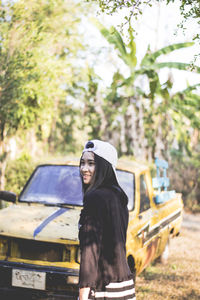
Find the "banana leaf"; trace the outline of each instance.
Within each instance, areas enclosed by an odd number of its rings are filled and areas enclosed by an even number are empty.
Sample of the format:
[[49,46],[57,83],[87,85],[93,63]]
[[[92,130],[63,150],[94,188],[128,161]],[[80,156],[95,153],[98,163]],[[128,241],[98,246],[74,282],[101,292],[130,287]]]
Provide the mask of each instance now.
[[174,68],[179,70],[183,70],[195,73],[200,73],[200,67],[196,66],[193,67],[195,68],[191,70],[191,65],[187,63],[175,62],[165,62],[161,63],[156,63],[150,66],[153,70],[161,69],[166,67],[169,68]]
[[176,50],[184,48],[193,46],[194,44],[194,42],[187,42],[183,43],[179,43],[170,45],[162,48],[153,53],[151,53],[149,47],[146,54],[143,59],[141,63],[141,65],[148,65],[153,63],[154,61],[155,63],[156,58],[162,55],[165,55],[170,53]]

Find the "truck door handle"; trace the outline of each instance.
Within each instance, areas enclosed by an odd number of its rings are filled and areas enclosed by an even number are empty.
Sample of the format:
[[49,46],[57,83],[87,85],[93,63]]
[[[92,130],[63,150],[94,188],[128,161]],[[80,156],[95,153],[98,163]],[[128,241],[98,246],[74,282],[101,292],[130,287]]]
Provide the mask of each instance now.
[[141,215],[139,215],[139,219],[142,219],[144,217]]

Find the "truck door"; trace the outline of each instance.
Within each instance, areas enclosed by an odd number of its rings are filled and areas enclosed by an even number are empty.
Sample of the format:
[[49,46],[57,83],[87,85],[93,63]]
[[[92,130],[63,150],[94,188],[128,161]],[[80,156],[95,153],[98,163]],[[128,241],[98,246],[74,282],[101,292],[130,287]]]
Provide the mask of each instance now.
[[150,208],[150,200],[149,196],[147,183],[145,174],[141,174],[143,175],[140,175],[140,208],[139,215],[140,213],[142,218],[145,214]]
[[155,245],[152,244],[152,241],[150,236],[150,232],[152,216],[152,210],[150,202],[150,198],[148,185],[147,174],[145,173],[140,175],[139,181],[140,191],[140,203],[139,214],[138,218],[139,218],[140,229],[138,233],[138,236],[141,240],[142,247],[140,255],[141,261],[142,269],[150,262],[155,254],[154,247]]

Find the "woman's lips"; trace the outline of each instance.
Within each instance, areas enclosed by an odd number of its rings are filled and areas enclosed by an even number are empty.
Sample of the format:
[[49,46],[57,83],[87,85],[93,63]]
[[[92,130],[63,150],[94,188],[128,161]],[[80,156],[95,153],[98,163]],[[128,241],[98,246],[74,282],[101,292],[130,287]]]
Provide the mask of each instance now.
[[83,179],[86,180],[91,177],[89,176],[91,175],[83,175]]

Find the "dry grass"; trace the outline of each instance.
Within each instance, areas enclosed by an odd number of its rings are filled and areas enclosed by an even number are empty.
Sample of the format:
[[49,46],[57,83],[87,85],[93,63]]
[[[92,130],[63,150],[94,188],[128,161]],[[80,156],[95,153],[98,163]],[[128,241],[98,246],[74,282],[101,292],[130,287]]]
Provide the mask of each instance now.
[[158,263],[150,266],[136,279],[136,290],[137,300],[165,300],[171,299],[182,300],[194,300],[200,299],[200,231],[194,231],[186,229],[182,229],[181,235],[171,240],[169,260],[167,265],[163,265]]

